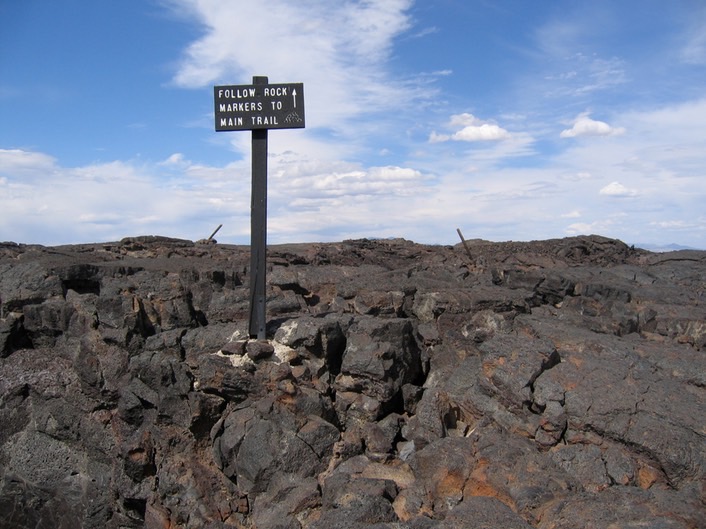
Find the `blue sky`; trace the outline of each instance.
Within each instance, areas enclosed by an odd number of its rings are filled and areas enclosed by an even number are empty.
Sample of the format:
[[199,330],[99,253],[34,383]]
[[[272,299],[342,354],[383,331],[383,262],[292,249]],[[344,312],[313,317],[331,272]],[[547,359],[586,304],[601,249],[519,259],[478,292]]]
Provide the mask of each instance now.
[[254,75],[267,75],[271,83],[305,83],[306,128],[269,131],[268,236],[269,243],[331,241],[363,237],[401,237],[424,243],[457,243],[456,227],[469,239],[534,240],[595,233],[637,244],[706,246],[706,4],[701,0],[544,1],[436,0],[271,0],[266,2],[211,0],[22,0],[0,0],[0,240],[45,244],[112,241],[133,235],[162,235],[196,240],[207,237],[220,223],[219,242],[248,244],[250,220],[250,132],[214,132],[213,85],[250,84]]

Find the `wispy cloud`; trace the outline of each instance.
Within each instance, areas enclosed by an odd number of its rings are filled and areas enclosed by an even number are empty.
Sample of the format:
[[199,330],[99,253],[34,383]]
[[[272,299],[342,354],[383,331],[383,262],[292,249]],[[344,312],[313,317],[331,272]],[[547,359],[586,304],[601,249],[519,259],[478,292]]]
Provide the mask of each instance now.
[[563,11],[534,30],[534,40],[544,76],[543,88],[545,97],[583,97],[621,85],[628,81],[625,60],[621,56],[601,54],[600,47],[592,43],[601,37],[612,16],[604,6],[593,4],[591,8],[591,17],[587,18],[581,9]]
[[684,42],[680,50],[680,59],[688,64],[701,65],[706,65],[706,8],[701,4],[698,8],[694,9],[688,26],[684,32]]
[[308,96],[307,121],[313,127],[341,128],[342,120],[377,111],[417,97],[414,88],[388,75],[384,66],[393,46],[394,39],[411,27],[408,11],[412,4],[412,0],[391,0],[384,2],[353,1],[342,4],[321,0],[302,2],[273,0],[266,6],[253,2],[218,2],[203,0],[173,0],[181,11],[201,20],[206,33],[187,48],[174,78],[176,85],[187,87],[201,87],[218,82],[249,83],[253,74],[268,74],[271,82],[305,82]]

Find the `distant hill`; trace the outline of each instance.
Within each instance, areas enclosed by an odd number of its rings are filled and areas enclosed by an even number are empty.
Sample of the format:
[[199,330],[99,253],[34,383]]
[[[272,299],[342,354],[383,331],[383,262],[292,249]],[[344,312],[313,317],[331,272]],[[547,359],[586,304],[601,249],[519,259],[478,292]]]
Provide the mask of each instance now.
[[686,246],[673,243],[665,245],[660,245],[645,243],[635,243],[634,246],[640,248],[654,252],[666,252],[682,250],[701,250],[705,248],[698,248],[690,246]]

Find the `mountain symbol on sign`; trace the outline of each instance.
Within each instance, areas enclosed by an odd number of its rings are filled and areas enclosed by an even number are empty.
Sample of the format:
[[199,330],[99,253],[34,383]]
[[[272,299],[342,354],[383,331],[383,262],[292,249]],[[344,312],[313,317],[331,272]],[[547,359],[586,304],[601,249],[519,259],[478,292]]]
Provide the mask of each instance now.
[[296,111],[289,113],[285,118],[285,123],[294,123],[301,122],[302,118],[300,117]]

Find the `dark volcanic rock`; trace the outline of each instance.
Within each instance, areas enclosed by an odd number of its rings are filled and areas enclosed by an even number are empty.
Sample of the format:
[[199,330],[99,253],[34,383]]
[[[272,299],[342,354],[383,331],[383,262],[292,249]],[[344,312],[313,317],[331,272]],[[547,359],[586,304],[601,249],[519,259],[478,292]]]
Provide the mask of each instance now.
[[50,248],[0,243],[0,518],[2,526],[14,529],[175,527],[219,529],[252,528],[545,528],[637,527],[681,529],[706,527],[706,313],[705,302],[706,252],[688,251],[654,254],[599,236],[524,243],[469,241],[470,257],[464,247],[424,246],[398,239],[276,246],[268,249],[267,342],[248,338],[249,249],[150,236],[109,243]]

